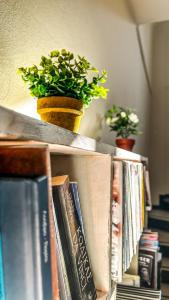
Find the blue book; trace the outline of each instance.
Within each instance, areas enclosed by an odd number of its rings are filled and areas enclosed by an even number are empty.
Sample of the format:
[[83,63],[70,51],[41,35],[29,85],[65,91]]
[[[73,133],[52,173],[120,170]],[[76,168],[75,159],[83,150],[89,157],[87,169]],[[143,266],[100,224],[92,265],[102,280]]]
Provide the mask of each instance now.
[[81,208],[79,194],[78,190],[78,186],[77,182],[70,182],[70,190],[71,194],[75,207],[77,211],[78,216],[81,226],[83,233],[84,234],[83,218],[82,217]]
[[[36,179],[12,178],[0,178],[0,225],[2,246],[1,248],[2,252],[3,266],[4,272],[5,300],[52,300],[51,270],[50,251],[49,219],[48,212],[48,198],[47,177],[43,176]],[[1,279],[1,281],[1,291],[3,288]]]

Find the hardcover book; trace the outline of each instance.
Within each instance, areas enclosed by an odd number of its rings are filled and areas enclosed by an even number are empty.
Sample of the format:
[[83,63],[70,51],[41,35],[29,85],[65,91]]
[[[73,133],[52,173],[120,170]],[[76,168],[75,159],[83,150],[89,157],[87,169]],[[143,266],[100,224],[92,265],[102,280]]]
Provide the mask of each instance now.
[[48,201],[47,178],[45,175],[36,179],[12,178],[0,178],[0,228],[2,240],[2,255],[4,275],[5,300],[47,300],[45,299],[52,300],[51,270],[50,249],[49,219],[48,212]]
[[58,224],[64,257],[67,270],[68,278],[70,286],[71,295],[73,300],[92,300],[96,299],[96,292],[89,260],[84,237],[83,233],[76,209],[70,192],[69,181],[68,176],[59,176],[52,179],[53,193],[53,198],[56,216]]

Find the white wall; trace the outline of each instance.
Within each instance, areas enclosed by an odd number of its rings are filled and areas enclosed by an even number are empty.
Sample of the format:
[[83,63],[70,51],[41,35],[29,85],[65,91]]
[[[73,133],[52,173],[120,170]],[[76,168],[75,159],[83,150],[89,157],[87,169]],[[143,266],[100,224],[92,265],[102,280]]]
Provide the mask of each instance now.
[[[141,121],[143,135],[137,138],[137,145],[135,151],[148,155],[148,134],[149,110],[150,96],[146,80],[141,58],[135,24],[134,24],[126,5],[127,0],[49,0],[19,0],[15,1],[11,0],[0,0],[0,54],[0,104],[20,111],[26,114],[35,116],[32,107],[36,108],[36,100],[30,99],[27,89],[19,77],[16,73],[16,69],[21,66],[31,65],[38,62],[41,55],[47,54],[50,50],[62,48],[67,48],[74,52],[86,56],[96,68],[108,70],[108,80],[107,85],[110,89],[108,101],[100,100],[93,102],[92,106],[87,110],[81,126],[80,133],[93,137],[100,137],[102,141],[113,144],[113,134],[106,128],[101,128],[102,119],[105,112],[113,103],[136,108]],[[148,53],[151,43],[151,30],[144,29],[141,33],[144,45],[145,52]]]
[[153,201],[154,203],[158,203],[160,193],[161,194],[169,193],[169,21],[155,24],[154,33],[153,56],[153,67],[152,71],[153,75],[152,79],[153,83],[153,100],[151,106],[151,113],[150,115],[151,119],[150,128],[151,132],[150,137],[150,163],[152,183]]

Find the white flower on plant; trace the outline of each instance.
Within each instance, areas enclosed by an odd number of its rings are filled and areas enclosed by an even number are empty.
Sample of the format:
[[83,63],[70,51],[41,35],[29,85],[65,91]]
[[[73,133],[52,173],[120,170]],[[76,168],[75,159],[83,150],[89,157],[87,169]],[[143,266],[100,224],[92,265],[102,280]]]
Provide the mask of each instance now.
[[126,116],[126,112],[121,112],[120,114],[122,118],[125,118]]
[[135,123],[135,124],[139,122],[139,120],[136,114],[132,113],[129,115],[129,120],[134,123]]

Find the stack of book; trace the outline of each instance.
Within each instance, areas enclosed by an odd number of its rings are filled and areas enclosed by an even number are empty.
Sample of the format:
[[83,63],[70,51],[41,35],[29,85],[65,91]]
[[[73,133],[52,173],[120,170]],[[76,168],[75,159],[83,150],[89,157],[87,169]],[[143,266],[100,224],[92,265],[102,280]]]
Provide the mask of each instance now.
[[140,281],[141,287],[144,287],[156,289],[160,289],[160,269],[162,256],[160,252],[159,251],[159,241],[158,232],[153,232],[150,230],[144,230],[140,240],[139,253],[139,269]]
[[118,284],[117,287],[117,293],[116,300],[153,300],[160,300],[161,298],[161,291],[157,291],[157,290],[143,288],[128,286],[126,286]]
[[27,177],[23,176],[15,177],[0,177],[0,299],[3,300],[67,300],[96,300],[96,291],[86,244],[77,183],[70,183],[67,175],[63,176],[54,177],[52,181],[52,187],[53,201],[50,196],[48,181],[48,176],[43,176]]
[[124,161],[113,161],[113,172],[112,195],[112,257],[111,272],[113,281],[122,282],[122,276],[129,267],[132,259],[137,251],[137,247],[144,225],[144,217],[146,206],[149,210],[151,207],[151,201],[150,194],[149,179],[148,172],[146,168],[143,164],[138,162]]
[[88,300],[92,300],[96,299],[96,293],[89,258],[87,251],[84,233],[82,216],[81,211],[77,183],[70,183],[67,175],[61,176],[54,177],[52,181],[53,197],[55,221],[58,250],[58,255],[59,269],[58,267],[60,290],[60,298],[64,300],[68,299],[77,300],[81,299]]

